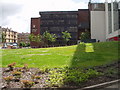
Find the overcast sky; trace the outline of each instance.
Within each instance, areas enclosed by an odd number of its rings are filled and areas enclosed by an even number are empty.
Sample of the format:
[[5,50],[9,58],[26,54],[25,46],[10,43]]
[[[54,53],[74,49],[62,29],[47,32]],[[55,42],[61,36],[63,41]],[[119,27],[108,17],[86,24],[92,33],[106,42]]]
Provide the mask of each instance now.
[[[79,9],[87,9],[88,7],[88,1],[90,0],[0,0],[0,26],[5,27],[12,28],[12,30],[19,32],[30,32],[30,21],[31,17],[39,17],[39,11],[67,11],[65,10],[70,11],[74,10],[77,11]],[[91,0],[94,1],[105,1],[103,0]]]

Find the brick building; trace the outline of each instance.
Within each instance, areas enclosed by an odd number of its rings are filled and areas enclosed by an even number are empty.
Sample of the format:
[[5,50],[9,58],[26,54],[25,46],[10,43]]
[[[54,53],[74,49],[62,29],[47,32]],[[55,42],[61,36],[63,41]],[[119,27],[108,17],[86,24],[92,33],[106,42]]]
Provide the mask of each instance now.
[[[89,10],[87,9],[80,9],[77,11],[51,11],[39,12],[40,16],[40,18],[31,18],[31,33],[35,34],[33,35],[40,34],[42,35],[45,31],[47,31],[51,33],[56,34],[58,38],[57,39],[55,43],[56,45],[60,44],[58,45],[63,45],[64,43],[63,39],[62,38],[62,32],[64,31],[68,31],[71,35],[72,37],[68,43],[69,44],[77,44],[77,40],[79,39],[81,32],[85,31],[86,30],[90,31],[89,22],[90,22],[89,14]],[[38,47],[36,42],[31,42],[31,46],[34,47]]]
[[77,25],[78,19],[77,21],[78,14],[77,16],[78,12],[76,11],[51,11],[49,12],[40,12],[41,20],[41,25],[40,23],[41,32],[40,30],[41,35],[46,31],[50,32],[51,33],[58,35],[56,36],[58,37],[56,42],[54,43],[57,45],[64,45],[64,42],[62,37],[62,33],[63,31],[67,31],[71,34],[71,38],[69,42],[67,43],[70,44],[75,44],[77,41],[77,35],[78,31],[76,30],[78,30]]
[[22,42],[27,43],[25,44],[30,43],[29,38],[30,33],[25,33],[21,32],[23,33],[18,33],[18,44],[20,44]]
[[13,31],[13,30],[8,28],[4,28],[0,27],[2,29],[0,29],[2,34],[3,32],[5,35],[5,42],[3,43],[17,43],[17,32]]
[[82,32],[86,32],[84,31],[86,30],[90,32],[90,14],[89,9],[78,9],[78,40]]
[[[31,27],[30,25],[31,30],[30,33],[36,35],[40,34],[40,17],[35,17],[37,18],[31,18]],[[34,48],[39,47],[39,44],[37,42],[31,41],[30,44],[31,47]]]

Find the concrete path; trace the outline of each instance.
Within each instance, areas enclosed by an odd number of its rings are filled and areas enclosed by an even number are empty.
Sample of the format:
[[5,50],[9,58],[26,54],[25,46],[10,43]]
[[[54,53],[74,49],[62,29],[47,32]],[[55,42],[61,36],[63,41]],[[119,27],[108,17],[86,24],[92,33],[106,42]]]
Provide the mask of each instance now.
[[104,88],[119,88],[119,90],[120,90],[120,83],[118,83],[111,85]]

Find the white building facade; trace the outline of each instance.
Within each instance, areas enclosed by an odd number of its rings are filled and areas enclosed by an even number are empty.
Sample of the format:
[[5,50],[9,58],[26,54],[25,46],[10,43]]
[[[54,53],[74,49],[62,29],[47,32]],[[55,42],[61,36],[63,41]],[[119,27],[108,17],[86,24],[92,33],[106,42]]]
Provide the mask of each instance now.
[[97,41],[99,40],[103,42],[109,40],[111,39],[109,38],[118,37],[120,35],[119,31],[120,33],[120,2],[114,1],[110,1],[112,2],[108,3],[107,0],[106,1],[105,3],[90,3],[89,7],[90,11],[90,15],[91,21],[90,19],[91,25],[90,23],[91,27],[91,39],[96,39]]

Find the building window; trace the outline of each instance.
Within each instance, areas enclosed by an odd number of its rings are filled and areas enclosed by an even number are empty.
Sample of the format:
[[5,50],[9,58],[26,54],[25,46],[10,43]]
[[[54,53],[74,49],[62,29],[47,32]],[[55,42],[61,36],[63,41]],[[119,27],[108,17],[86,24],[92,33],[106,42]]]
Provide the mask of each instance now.
[[34,28],[37,26],[33,25],[33,29]]
[[32,32],[36,32],[38,30],[36,29],[32,29]]
[[98,4],[94,4],[94,9],[97,9],[98,8]]

